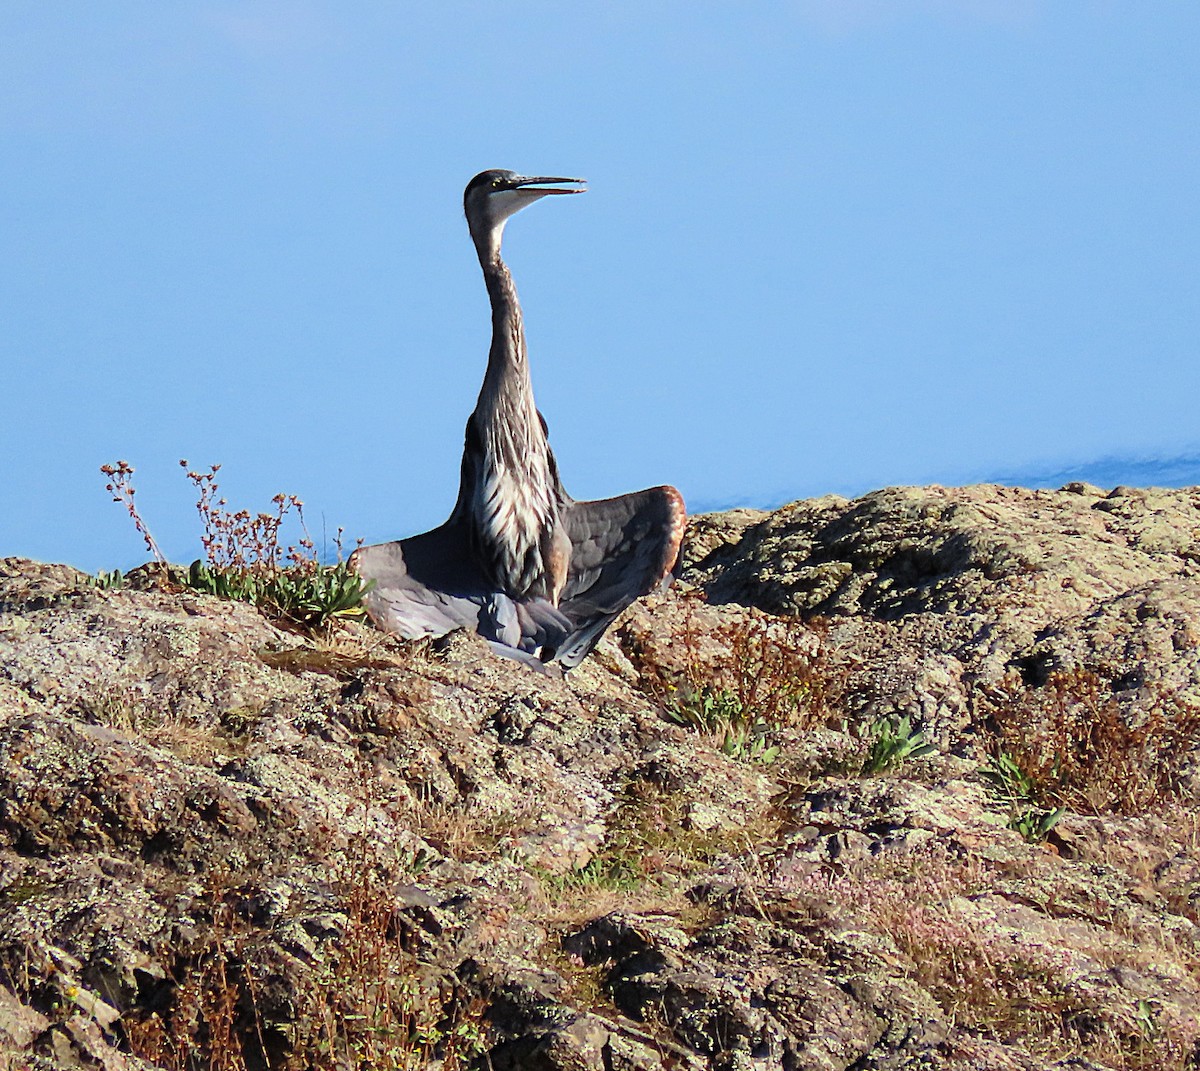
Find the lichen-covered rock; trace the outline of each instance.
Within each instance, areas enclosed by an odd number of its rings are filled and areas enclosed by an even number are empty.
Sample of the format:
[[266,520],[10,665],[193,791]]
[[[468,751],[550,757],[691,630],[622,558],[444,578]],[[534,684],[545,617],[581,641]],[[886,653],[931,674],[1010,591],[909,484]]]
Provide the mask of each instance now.
[[560,681],[497,658],[473,635],[409,645],[353,623],[310,637],[278,627],[253,608],[176,589],[169,576],[106,591],[70,567],[0,559],[0,1067],[459,1068],[652,1071],[1189,1068],[1200,1062],[1200,818],[1195,795],[1200,721],[1200,490],[1103,490],[1078,483],[1055,493],[995,487],[888,489],[851,502],[835,497],[694,519],[677,588],[632,606],[584,665]]

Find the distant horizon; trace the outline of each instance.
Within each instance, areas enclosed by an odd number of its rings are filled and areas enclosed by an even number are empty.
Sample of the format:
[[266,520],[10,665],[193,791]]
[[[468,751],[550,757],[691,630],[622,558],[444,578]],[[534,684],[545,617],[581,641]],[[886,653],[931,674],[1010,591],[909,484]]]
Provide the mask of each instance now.
[[1133,458],[1114,456],[1103,457],[1092,461],[1049,470],[1034,468],[1005,473],[978,482],[1006,484],[1041,488],[1061,486],[1071,482],[1080,481],[1108,489],[1123,485],[1127,486],[1176,488],[1200,485],[1200,452],[1190,452],[1163,458]]
[[728,500],[722,505],[699,500],[689,511],[694,514],[724,512],[736,509],[775,510],[789,503],[834,494],[853,499],[890,486],[940,486],[953,487],[989,484],[1036,489],[1058,489],[1072,482],[1083,482],[1108,490],[1121,486],[1175,489],[1200,485],[1200,450],[1162,458],[1106,456],[1059,467],[1031,466],[1023,470],[1005,470],[973,478],[939,480],[935,479],[906,483],[896,483],[777,496],[764,505],[745,499]]

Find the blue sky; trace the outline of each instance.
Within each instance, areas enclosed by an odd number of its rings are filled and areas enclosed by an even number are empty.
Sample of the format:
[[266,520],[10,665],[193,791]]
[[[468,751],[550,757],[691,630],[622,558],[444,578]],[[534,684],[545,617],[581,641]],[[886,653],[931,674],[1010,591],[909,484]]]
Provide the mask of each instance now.
[[0,551],[96,568],[131,567],[145,556],[136,532],[104,492],[99,465],[125,458],[136,467],[141,510],[169,556],[185,562],[199,555],[198,522],[177,460],[222,464],[223,489],[232,504],[264,509],[277,490],[302,496],[312,522],[375,541],[419,532],[443,520],[455,497],[462,430],[483,373],[489,332],[486,298],[461,213],[461,187],[484,167],[588,177],[590,193],[542,201],[510,223],[504,247],[525,307],[536,392],[569,490],[593,498],[671,481],[695,510],[906,483],[960,483],[1017,472],[1030,481],[1096,464],[1116,483],[1127,458],[1132,482],[1199,482],[1200,306],[1200,4],[1042,0],[796,0],[774,4],[656,3],[112,3],[100,6],[9,2],[0,12],[0,359],[7,398],[0,430]]

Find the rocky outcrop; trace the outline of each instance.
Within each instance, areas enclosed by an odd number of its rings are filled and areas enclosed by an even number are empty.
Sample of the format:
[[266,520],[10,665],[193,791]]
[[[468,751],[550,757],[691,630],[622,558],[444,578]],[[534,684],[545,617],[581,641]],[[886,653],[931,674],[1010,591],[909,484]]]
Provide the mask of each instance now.
[[626,1069],[1179,1068],[1200,1060],[1200,825],[1194,776],[1200,724],[1200,492],[1069,487],[1055,493],[995,487],[902,489],[696,518],[676,589],[632,607],[584,665],[560,681],[494,657],[470,635],[409,645],[357,624],[314,636],[284,630],[252,608],[146,582],[108,591],[69,567],[0,561],[0,1067]]

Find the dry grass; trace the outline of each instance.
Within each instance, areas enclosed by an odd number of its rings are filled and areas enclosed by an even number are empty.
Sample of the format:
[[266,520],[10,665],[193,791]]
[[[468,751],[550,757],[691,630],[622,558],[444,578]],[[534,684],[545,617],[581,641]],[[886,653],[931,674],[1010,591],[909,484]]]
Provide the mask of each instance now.
[[408,950],[390,898],[391,875],[381,869],[367,841],[359,841],[359,857],[350,862],[340,881],[346,921],[336,952],[316,973],[297,1018],[312,1032],[299,1052],[293,1051],[287,1067],[296,1071],[353,1068],[393,1071],[430,1067],[436,1059],[440,1071],[456,1071],[467,1066],[483,1049],[480,1005],[466,998],[452,986],[444,988],[423,977],[413,953]]
[[[716,630],[715,640],[729,651],[728,657],[718,665],[703,667],[696,658],[688,658],[688,678],[693,687],[713,686],[728,690],[743,708],[774,727],[803,731],[840,720],[847,689],[846,669],[834,664],[826,642],[827,626],[819,620],[806,623],[794,618],[775,618],[757,614],[732,621]],[[693,651],[691,621],[683,639],[685,647]]]
[[[578,956],[565,952],[553,942],[548,942],[543,951],[543,963],[561,977],[567,986],[564,1003],[574,1007],[604,1015],[612,1015],[614,1009],[606,980],[612,964],[602,961],[589,965]],[[568,932],[569,926],[563,928],[563,932]]]
[[475,861],[482,862],[492,861],[516,838],[537,828],[542,810],[539,801],[529,800],[516,810],[507,812],[488,812],[469,799],[456,806],[426,795],[415,795],[403,802],[387,806],[387,811],[396,826],[415,833],[444,855],[461,862]]
[[754,616],[733,621],[719,629],[715,638],[730,651],[727,661],[704,672],[695,660],[689,660],[689,681],[695,688],[716,687],[725,690],[736,699],[738,706],[774,728],[792,728],[802,731],[839,719],[846,686],[844,671],[833,666],[824,642],[825,629],[818,624],[803,624],[800,620]]
[[[483,1050],[481,1003],[466,996],[456,985],[442,985],[425,973],[410,950],[390,893],[394,879],[365,838],[359,838],[333,883],[342,922],[338,936],[325,944],[312,964],[292,968],[286,982],[269,970],[270,957],[254,944],[253,929],[236,911],[237,898],[228,875],[210,878],[206,898],[212,904],[203,938],[179,957],[170,1008],[126,1026],[132,1052],[169,1071],[244,1071],[264,1067],[289,1071],[408,1071],[435,1066],[441,1071],[456,1071],[469,1065]],[[268,1021],[263,1014],[265,989],[287,984],[286,1022]]]
[[[934,847],[908,853],[899,860],[874,860],[850,874],[815,873],[799,881],[793,891],[810,892],[860,918],[868,931],[885,933],[908,961],[908,975],[930,994],[963,1031],[1006,1044],[1017,1043],[1047,1060],[1082,1056],[1125,1071],[1183,1071],[1188,1067],[1200,1030],[1173,1009],[1127,996],[1127,1003],[1115,1004],[1128,992],[1081,981],[1081,950],[1060,946],[992,920],[977,904],[977,896],[993,890],[999,876],[992,864]],[[1098,927],[1095,951],[1099,962],[1127,967],[1171,956],[1169,936],[1156,932],[1158,956],[1144,956],[1135,943],[1127,956],[1115,948],[1105,958],[1105,933]],[[1152,935],[1139,929],[1129,940],[1149,940]]]
[[996,755],[1007,754],[1026,778],[1033,801],[1044,807],[1063,807],[1076,813],[1137,815],[1145,813],[1183,795],[1187,769],[1193,764],[1200,739],[1200,709],[1173,697],[1162,696],[1136,723],[1126,718],[1113,694],[1101,678],[1084,668],[1052,673],[1042,687],[1026,688],[1015,677],[1009,680],[1006,694],[990,703],[988,714],[996,735]]
[[267,665],[293,673],[315,672],[340,678],[344,678],[362,669],[391,669],[404,667],[408,661],[397,652],[394,638],[383,632],[371,632],[368,638],[357,632],[350,632],[338,624],[331,622],[323,630],[311,634],[307,642],[295,647],[277,651],[263,650],[257,652],[260,659]]
[[[204,939],[190,952],[176,979],[172,1008],[163,1015],[154,1014],[139,1022],[125,1023],[132,1052],[169,1071],[190,1071],[201,1066],[212,1071],[247,1071],[247,1048],[261,1056],[264,1051],[262,1026],[253,997],[253,975],[246,965],[248,934],[228,904],[219,899],[212,908],[210,927]],[[213,884],[212,891],[221,898],[225,894]]]
[[620,802],[608,821],[608,835],[594,858],[584,867],[562,874],[541,873],[542,899],[536,913],[554,925],[569,926],[616,911],[668,913],[683,916],[703,912],[683,896],[691,880],[708,871],[716,860],[757,871],[759,850],[775,841],[780,821],[770,813],[752,816],[739,826],[708,829],[696,828],[690,817],[692,798],[683,792],[671,791],[645,781],[633,781],[625,787]]
[[241,707],[214,713],[176,710],[160,698],[145,695],[135,689],[101,683],[88,695],[80,697],[74,705],[74,710],[82,720],[140,738],[153,746],[164,749],[189,762],[209,762],[215,755],[242,754],[246,748],[245,731],[260,715],[257,707]]
[[794,618],[777,618],[756,612],[739,616],[702,632],[695,623],[695,608],[704,598],[699,592],[684,597],[685,619],[678,640],[683,655],[680,666],[669,669],[646,658],[645,653],[631,652],[647,693],[660,703],[669,719],[712,739],[717,747],[732,758],[769,764],[780,754],[780,735],[785,729],[800,732],[839,721],[848,677],[844,667],[834,665],[825,641],[825,628],[821,622],[806,624]]

